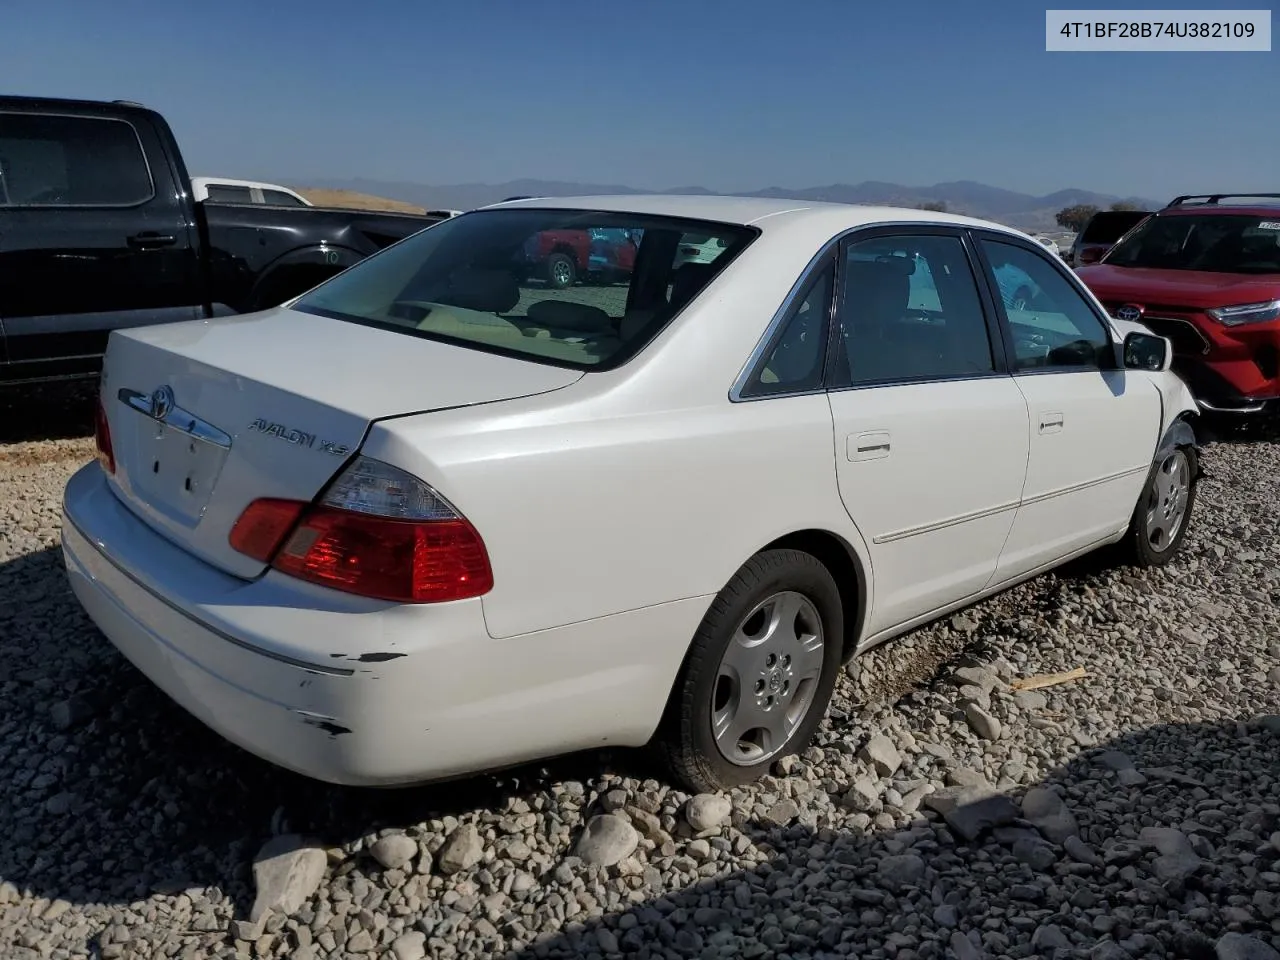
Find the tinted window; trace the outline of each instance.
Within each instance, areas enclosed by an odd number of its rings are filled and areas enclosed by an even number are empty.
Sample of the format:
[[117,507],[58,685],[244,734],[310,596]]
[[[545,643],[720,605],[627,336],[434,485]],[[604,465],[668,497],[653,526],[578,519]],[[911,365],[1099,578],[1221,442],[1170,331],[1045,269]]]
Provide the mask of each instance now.
[[215,202],[221,202],[239,204],[247,204],[252,203],[251,188],[244,186],[211,183],[206,185],[207,200]]
[[814,390],[821,386],[826,355],[829,313],[834,276],[834,264],[812,279],[787,318],[779,327],[765,350],[759,366],[742,390],[742,397],[754,397]]
[[306,206],[303,202],[291,194],[276,190],[262,189],[265,204],[284,206]]
[[1091,367],[1110,366],[1111,344],[1109,333],[1082,294],[1042,255],[1015,245],[983,239],[982,244],[990,262],[1012,332],[1015,348],[1014,369],[1025,370],[1052,367]]
[[1112,243],[1150,214],[1146,211],[1103,211],[1094,215],[1086,225],[1081,235],[1081,242],[1090,243]]
[[974,376],[991,373],[994,369],[989,336],[975,279],[961,240],[953,236],[897,236],[862,240],[848,246],[838,314],[840,336],[836,386]]
[[1273,215],[1182,214],[1153,217],[1116,246],[1104,260],[1108,265],[1123,267],[1139,267],[1247,274],[1280,273],[1280,208]]
[[143,202],[154,196],[150,173],[135,130],[128,122],[108,119],[20,114],[0,114],[0,203],[11,205],[63,206],[72,205],[97,205],[126,206]]
[[[748,227],[612,212],[534,209],[480,210],[441,222],[365,260],[304,296],[293,308],[404,333],[587,369],[618,364],[639,350],[684,307],[758,234]],[[726,251],[712,263],[680,263],[676,252],[684,233],[693,230],[726,240]],[[548,269],[569,262],[573,270]]]

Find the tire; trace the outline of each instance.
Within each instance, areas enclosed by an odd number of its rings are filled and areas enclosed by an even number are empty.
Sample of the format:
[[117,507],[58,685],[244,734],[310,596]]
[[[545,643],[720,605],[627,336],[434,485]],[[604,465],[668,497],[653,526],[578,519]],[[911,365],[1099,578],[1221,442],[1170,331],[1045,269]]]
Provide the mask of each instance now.
[[[764,551],[745,563],[713,601],[692,641],[654,744],[674,779],[684,788],[696,792],[713,792],[752,782],[766,773],[777,759],[806,748],[826,713],[842,661],[845,622],[838,588],[827,568],[811,554],[789,549]],[[767,727],[745,727],[753,719],[768,720],[779,728],[769,735]],[[718,746],[714,728],[718,720],[726,730]],[[756,643],[738,643],[739,635]],[[784,611],[793,617],[787,625]]]
[[[1178,554],[1191,523],[1198,485],[1199,472],[1198,455],[1192,446],[1178,446],[1159,453],[1150,471],[1134,510],[1128,530],[1120,544],[1122,561],[1128,565],[1144,568],[1164,566]],[[1177,491],[1172,502],[1169,496],[1175,487]],[[1171,505],[1177,519],[1171,521]],[[1181,511],[1175,510],[1180,503]]]
[[554,289],[562,289],[572,286],[577,278],[577,269],[573,259],[564,253],[552,253],[544,263],[544,275],[548,286]]

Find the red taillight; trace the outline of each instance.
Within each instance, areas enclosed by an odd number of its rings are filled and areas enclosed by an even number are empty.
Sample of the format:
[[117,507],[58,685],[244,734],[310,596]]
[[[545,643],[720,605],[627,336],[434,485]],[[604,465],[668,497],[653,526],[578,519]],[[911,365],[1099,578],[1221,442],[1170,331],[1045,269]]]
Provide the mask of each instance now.
[[425,603],[467,599],[485,594],[493,587],[493,574],[482,538],[472,525],[425,483],[390,465],[359,456],[337,479],[325,497],[316,506],[293,500],[259,499],[247,506],[228,537],[233,548],[291,576],[363,596],[402,602]]
[[285,537],[294,527],[307,504],[299,501],[264,498],[252,502],[237,520],[229,535],[231,546],[238,551],[265,563],[269,561]]
[[103,403],[100,397],[96,400],[94,422],[94,434],[97,460],[107,474],[115,474],[115,463],[110,429]]
[[489,591],[494,583],[484,544],[472,526],[463,519],[423,521],[408,521],[325,507],[307,513],[276,556],[272,566],[286,574],[364,596],[407,602],[442,602],[479,596]]

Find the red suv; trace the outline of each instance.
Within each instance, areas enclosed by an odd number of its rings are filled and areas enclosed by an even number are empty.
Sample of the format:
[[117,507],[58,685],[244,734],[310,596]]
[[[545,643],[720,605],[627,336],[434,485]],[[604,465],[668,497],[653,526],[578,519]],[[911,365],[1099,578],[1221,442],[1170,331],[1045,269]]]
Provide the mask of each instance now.
[[1114,317],[1139,322],[1173,342],[1174,368],[1188,384],[1202,409],[1214,413],[1280,412],[1280,194],[1214,194],[1180,196],[1125,236],[1095,265],[1078,267],[1077,273]]

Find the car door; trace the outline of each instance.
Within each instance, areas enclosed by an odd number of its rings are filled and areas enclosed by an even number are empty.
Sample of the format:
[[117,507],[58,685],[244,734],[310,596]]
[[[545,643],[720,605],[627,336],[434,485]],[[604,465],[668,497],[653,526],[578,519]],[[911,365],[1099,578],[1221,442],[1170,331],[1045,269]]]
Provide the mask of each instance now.
[[828,387],[835,434],[837,480],[844,505],[868,545],[875,588],[864,634],[867,640],[979,592],[990,583],[1020,500],[1028,452],[1028,410],[1022,394],[1007,372],[991,293],[977,278],[972,246],[959,228],[921,226],[860,231],[842,245],[841,268]]
[[[1110,325],[1094,306],[1071,273],[1032,243],[1006,235],[981,232],[976,239],[993,296],[997,296],[1014,381],[1026,399],[1030,414],[1027,476],[1022,501],[997,567],[996,582],[1005,581],[1049,564],[1106,539],[1127,525],[1151,464],[1162,421],[1162,403],[1155,386],[1140,371],[1127,371],[1121,366]],[[999,277],[1010,272],[1027,276],[1033,282],[1034,296],[1025,303],[1015,298]]]
[[55,112],[0,111],[0,162],[5,188],[0,200],[0,314],[4,319],[10,366],[32,375],[72,372],[78,361],[90,373],[102,352],[113,327],[202,316],[200,287],[193,233],[182,206],[186,188],[180,188],[159,137],[143,115],[105,116],[69,108]]

